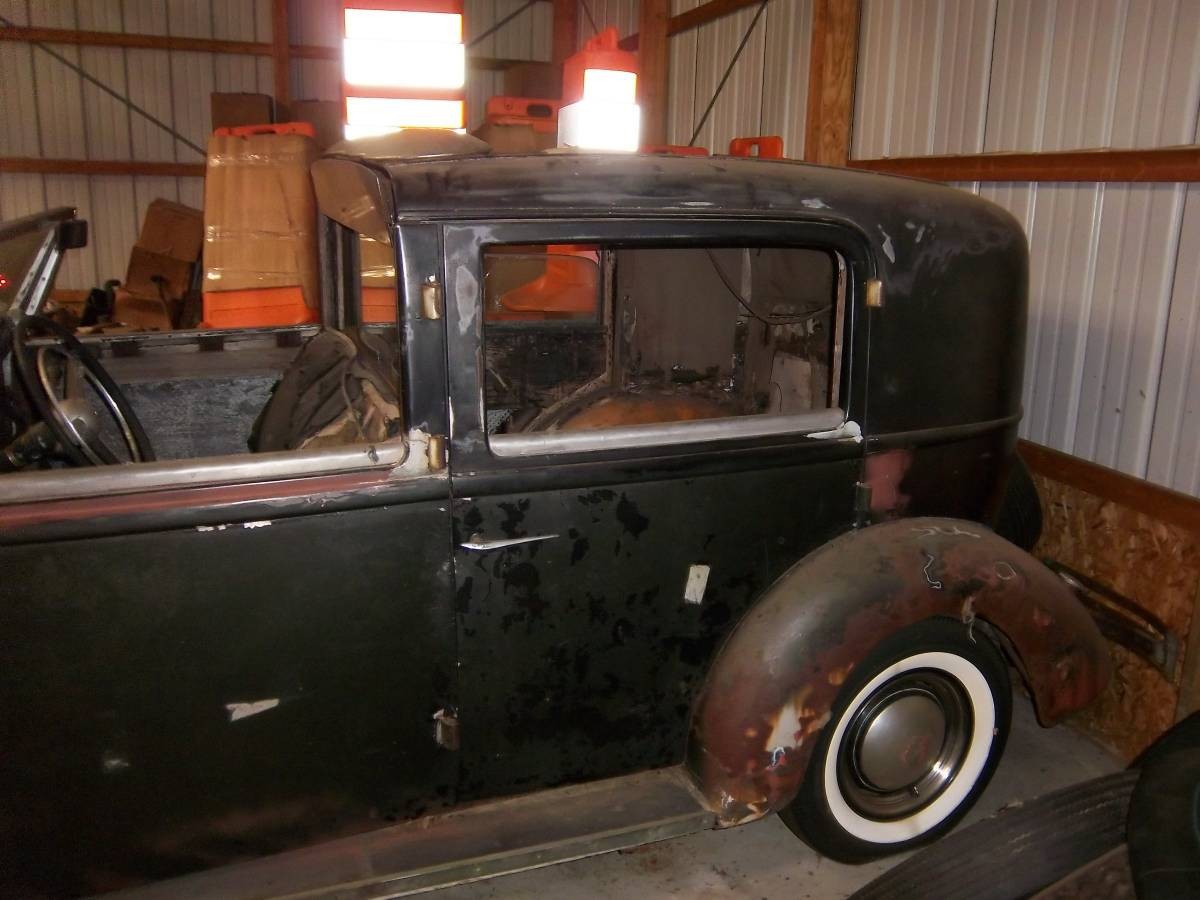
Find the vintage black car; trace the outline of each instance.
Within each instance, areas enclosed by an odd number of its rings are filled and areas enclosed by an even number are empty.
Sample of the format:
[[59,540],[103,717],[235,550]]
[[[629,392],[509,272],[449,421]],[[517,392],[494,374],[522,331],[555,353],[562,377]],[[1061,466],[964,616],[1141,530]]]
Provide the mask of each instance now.
[[[906,848],[947,831],[986,785],[1007,740],[1014,668],[1046,725],[1089,703],[1109,678],[1105,643],[1068,588],[1026,551],[993,531],[1015,459],[1026,313],[1027,249],[1021,227],[1001,208],[942,185],[783,161],[557,153],[502,158],[468,137],[447,143],[414,133],[391,146],[345,145],[312,168],[322,213],[323,327],[75,336],[42,313],[61,255],[86,237],[70,209],[5,225],[2,231],[5,466],[0,482],[1,836],[3,892],[51,896],[125,889],[138,896],[387,896],[778,814],[799,836],[834,859],[858,861]],[[364,289],[365,258],[383,247],[396,277],[383,305]]]

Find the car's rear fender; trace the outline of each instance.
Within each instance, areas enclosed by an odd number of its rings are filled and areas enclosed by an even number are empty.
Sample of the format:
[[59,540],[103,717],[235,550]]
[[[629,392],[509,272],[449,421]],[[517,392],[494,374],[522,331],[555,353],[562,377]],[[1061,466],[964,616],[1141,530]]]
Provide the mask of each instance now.
[[1106,685],[1112,666],[1098,628],[1067,586],[1038,560],[977,523],[945,518],[913,518],[872,526],[843,535],[805,557],[775,583],[740,622],[714,662],[695,707],[689,739],[688,766],[701,791],[726,825],[748,820],[783,808],[797,793],[815,743],[847,674],[882,638],[906,626],[934,616],[953,616],[972,626],[977,640],[994,630],[1028,682],[1041,723],[1050,724],[1091,702]]

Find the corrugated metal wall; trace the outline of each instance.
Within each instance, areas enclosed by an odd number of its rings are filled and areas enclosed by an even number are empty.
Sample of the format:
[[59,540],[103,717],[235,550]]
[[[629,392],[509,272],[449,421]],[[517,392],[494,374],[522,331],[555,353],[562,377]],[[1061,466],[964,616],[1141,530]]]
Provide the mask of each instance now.
[[[1200,141],[1200,4],[1192,0],[915,0],[905,3],[865,0],[853,151],[856,158],[954,153],[1169,146]],[[1031,301],[1022,434],[1033,440],[1188,493],[1200,492],[1200,186],[1165,184],[1038,184],[963,184],[1012,211],[1025,226],[1031,245]]]
[[[725,152],[731,139],[739,136],[782,135],[785,155],[796,157],[802,155],[813,0],[770,0],[695,143],[717,152]],[[759,8],[751,7],[671,38],[670,49],[668,140],[673,144],[687,144]],[[674,16],[702,4],[705,0],[672,0],[671,12]]]
[[[203,155],[90,83],[70,67],[36,46],[0,41],[0,106],[8,126],[0,130],[0,156],[184,162],[203,162]],[[270,57],[50,45],[51,50],[154,116],[191,143],[203,149],[211,129],[209,95],[213,91],[273,93],[273,69]],[[70,255],[57,284],[63,288],[84,289],[124,275],[129,253],[149,201],[159,196],[200,207],[203,188],[202,178],[44,176],[0,173],[0,219],[14,218],[53,206],[72,205],[92,224],[90,247]],[[0,0],[0,14],[16,25],[271,42],[270,0]],[[538,1],[470,50],[472,54],[511,59],[549,60],[552,6]],[[292,43],[335,46],[339,41],[338,0],[289,0]],[[295,59],[291,64],[294,99],[339,99],[339,62]],[[465,0],[468,41],[523,5],[524,0]],[[502,91],[503,73],[468,71],[468,112],[471,128],[481,123],[485,99]]]

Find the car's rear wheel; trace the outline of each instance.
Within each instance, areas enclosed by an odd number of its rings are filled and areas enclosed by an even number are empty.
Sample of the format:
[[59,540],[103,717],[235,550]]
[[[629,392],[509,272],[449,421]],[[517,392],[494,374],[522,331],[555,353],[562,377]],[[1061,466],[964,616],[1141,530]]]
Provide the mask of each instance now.
[[780,816],[790,829],[822,854],[844,862],[859,862],[925,843],[948,829],[970,808],[988,782],[1003,751],[1011,721],[1011,690],[1006,664],[988,638],[952,619],[934,619],[915,625],[885,640],[855,668],[844,684],[814,750],[802,789]]

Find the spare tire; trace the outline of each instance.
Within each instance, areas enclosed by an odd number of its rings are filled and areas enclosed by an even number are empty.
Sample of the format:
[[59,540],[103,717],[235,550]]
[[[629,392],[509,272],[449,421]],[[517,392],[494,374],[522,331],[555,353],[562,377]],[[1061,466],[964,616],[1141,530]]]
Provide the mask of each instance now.
[[1043,514],[1040,498],[1028,467],[1019,456],[1014,456],[997,516],[994,530],[1002,537],[1026,551],[1032,551],[1041,535],[1043,527]]

